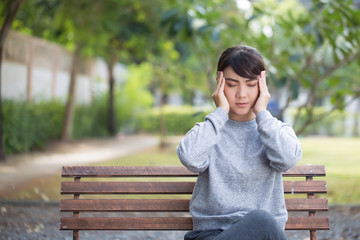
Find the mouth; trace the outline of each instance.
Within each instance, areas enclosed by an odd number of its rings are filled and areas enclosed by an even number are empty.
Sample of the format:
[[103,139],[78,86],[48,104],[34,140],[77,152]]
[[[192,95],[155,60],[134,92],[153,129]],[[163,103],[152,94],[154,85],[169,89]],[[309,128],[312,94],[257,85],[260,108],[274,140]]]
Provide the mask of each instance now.
[[249,104],[247,103],[236,103],[235,104],[237,107],[241,107],[242,108],[247,106]]

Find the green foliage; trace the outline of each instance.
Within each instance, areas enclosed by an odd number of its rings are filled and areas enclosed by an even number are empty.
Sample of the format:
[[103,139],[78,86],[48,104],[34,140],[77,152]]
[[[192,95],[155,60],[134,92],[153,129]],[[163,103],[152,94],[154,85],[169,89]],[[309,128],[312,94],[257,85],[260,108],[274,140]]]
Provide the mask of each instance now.
[[109,136],[110,134],[107,126],[108,122],[107,106],[106,102],[107,96],[106,94],[98,97],[94,100],[92,104],[88,105],[77,105],[75,109],[74,115],[73,134],[73,138],[77,139],[97,137],[102,137]]
[[[147,63],[144,63],[139,65],[130,65],[128,69],[128,76],[126,82],[120,84],[115,86],[115,99],[116,119],[118,131],[127,132],[133,132],[135,127],[135,119],[137,114],[153,105],[154,100],[152,95],[148,88],[153,76],[153,69],[151,65]],[[75,112],[74,121],[73,138],[80,138],[99,137],[110,136],[108,128],[109,95],[106,93],[94,93],[95,97],[91,105],[77,105]]]
[[[343,136],[345,128],[345,121],[347,117],[353,117],[343,111],[338,110],[330,114],[331,115],[321,120],[310,125],[301,135],[304,136],[315,135],[338,136]],[[304,124],[308,118],[306,109],[303,109],[300,113],[299,119],[298,119],[300,125]],[[322,115],[328,111],[323,107],[317,107],[314,111],[315,116]],[[296,109],[291,109],[290,111],[292,116],[296,116],[294,115],[298,113]]]
[[37,148],[41,148],[50,140],[59,138],[61,133],[61,126],[63,118],[64,108],[63,104],[57,101],[30,103],[22,101],[17,101],[3,100],[3,131],[4,129],[3,137],[5,144],[5,151],[9,154],[28,151]]
[[[127,63],[147,61],[152,67],[152,82],[149,87],[153,93],[160,89],[162,94],[170,94],[175,91],[181,91],[187,103],[191,103],[195,90],[201,90],[209,97],[215,86],[215,73],[217,57],[224,48],[232,45],[245,44],[256,47],[264,56],[268,67],[269,85],[272,96],[285,100],[284,111],[305,91],[307,99],[299,109],[307,109],[309,114],[302,116],[311,120],[318,103],[327,98],[334,108],[343,109],[347,106],[345,100],[350,96],[357,99],[360,95],[359,69],[360,57],[360,18],[359,9],[353,7],[353,0],[339,0],[329,1],[313,0],[305,6],[295,0],[283,1],[270,0],[250,1],[248,6],[240,6],[241,1],[228,1],[224,0],[210,1],[206,0],[186,1],[175,0],[161,1],[126,0],[122,1],[115,0],[92,2],[85,0],[72,1],[68,0],[34,0],[25,2],[19,13],[14,26],[35,35],[55,41],[70,48],[74,48],[75,43],[79,44],[87,55],[99,55],[105,58],[108,63],[120,60]],[[141,83],[133,83],[121,87],[118,93],[120,99],[116,104],[118,110],[117,117],[122,129],[130,125],[138,108],[134,102],[148,97],[136,96],[134,89]],[[307,121],[296,121],[295,129],[301,131],[306,129]],[[150,105],[151,99],[148,104],[140,102],[141,106]]]
[[[43,148],[49,140],[60,139],[62,126],[64,110],[64,104],[58,101],[42,102],[31,102],[8,100],[3,100],[3,124],[4,132],[3,137],[5,145],[6,154],[11,154],[30,151],[30,150]],[[74,120],[73,138],[77,139],[99,137],[105,137],[110,135],[107,127],[108,121],[107,107],[108,95],[104,94],[96,97],[91,105],[76,105]],[[136,97],[139,92],[136,86],[132,86],[137,91],[127,91],[127,94],[132,93],[133,95],[124,102],[118,101],[120,107],[122,111],[118,111],[118,125],[124,128],[133,122],[134,116],[133,109],[138,109],[140,112],[141,106],[146,105],[152,97],[149,93],[143,92],[143,101],[137,101]],[[120,90],[117,95],[120,97]]]
[[[176,107],[172,106],[165,106],[163,112],[166,123],[166,128],[169,135],[179,135],[184,134],[190,130],[197,122],[203,122],[206,115],[211,111],[199,110],[189,106]],[[136,122],[138,131],[143,131],[151,133],[160,133],[160,108],[155,108],[139,114],[138,114]]]
[[132,132],[134,128],[136,114],[142,112],[143,110],[152,106],[154,101],[153,96],[148,89],[153,77],[153,68],[149,63],[144,63],[139,65],[133,65],[129,66],[129,74],[126,82],[120,85],[120,87],[116,88],[115,94],[116,104],[115,102],[117,125],[119,126],[119,130],[125,132]]

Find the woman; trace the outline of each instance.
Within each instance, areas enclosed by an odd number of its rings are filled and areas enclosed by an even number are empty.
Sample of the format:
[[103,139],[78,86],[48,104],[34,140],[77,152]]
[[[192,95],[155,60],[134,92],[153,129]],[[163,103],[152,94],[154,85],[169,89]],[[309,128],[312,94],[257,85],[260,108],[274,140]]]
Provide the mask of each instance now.
[[191,171],[199,173],[190,204],[190,211],[192,215],[194,229],[185,235],[185,240],[219,239],[287,239],[284,231],[287,215],[283,191],[282,172],[286,171],[295,165],[302,155],[301,146],[291,126],[276,119],[266,110],[270,97],[266,83],[265,65],[262,57],[256,49],[246,46],[237,46],[226,49],[219,58],[217,69],[217,86],[212,96],[216,106],[216,110],[205,117],[205,121],[197,124],[189,131],[179,145],[177,151],[180,161]]

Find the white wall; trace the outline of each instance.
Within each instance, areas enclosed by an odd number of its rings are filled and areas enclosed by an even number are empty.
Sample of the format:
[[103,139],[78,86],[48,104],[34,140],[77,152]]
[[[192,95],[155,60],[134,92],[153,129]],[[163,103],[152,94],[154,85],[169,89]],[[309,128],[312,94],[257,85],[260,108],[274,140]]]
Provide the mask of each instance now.
[[[2,84],[1,93],[3,99],[20,99],[24,100],[29,99],[35,101],[57,99],[61,101],[66,101],[67,97],[70,80],[70,74],[72,58],[72,53],[57,45],[38,38],[25,35],[17,32],[11,31],[5,42],[2,69]],[[75,102],[82,104],[91,104],[92,96],[95,87],[97,92],[102,92],[107,91],[108,70],[105,61],[100,59],[86,59],[80,63],[81,72],[77,75],[75,91]],[[124,65],[117,64],[114,72],[116,73],[116,80],[120,81],[124,71]],[[31,75],[27,74],[31,71]]]
[[7,99],[20,99],[25,100],[26,98],[26,91],[27,81],[26,83],[27,75],[27,67],[22,64],[17,63],[13,62],[8,62],[4,61],[2,64],[2,69],[1,73],[2,83],[1,92],[2,98]]

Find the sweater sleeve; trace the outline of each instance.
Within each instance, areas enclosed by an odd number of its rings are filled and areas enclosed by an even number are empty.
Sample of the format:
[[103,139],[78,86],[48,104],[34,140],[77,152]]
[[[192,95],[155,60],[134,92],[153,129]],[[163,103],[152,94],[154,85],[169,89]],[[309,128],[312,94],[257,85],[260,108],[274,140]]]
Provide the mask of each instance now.
[[293,129],[290,124],[284,123],[273,117],[269,111],[265,110],[258,113],[256,119],[258,126],[258,131],[260,135],[261,140],[266,148],[266,153],[268,158],[270,162],[270,166],[277,171],[282,172],[286,171],[296,165],[297,162],[301,159],[302,155],[302,151],[300,143]]
[[225,124],[228,119],[228,114],[225,110],[221,108],[217,108],[215,111],[207,115],[204,122],[198,123],[187,133],[180,143],[177,148],[177,153],[179,158],[183,165],[191,171],[196,172],[201,172],[205,171],[208,167],[209,163],[208,150],[213,146],[220,140],[221,136],[221,130]]

